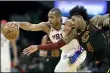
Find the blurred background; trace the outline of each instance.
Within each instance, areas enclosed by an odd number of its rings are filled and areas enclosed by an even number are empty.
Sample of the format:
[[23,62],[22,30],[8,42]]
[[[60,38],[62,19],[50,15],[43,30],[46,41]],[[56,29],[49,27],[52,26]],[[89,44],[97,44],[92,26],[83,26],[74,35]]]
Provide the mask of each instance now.
[[[4,19],[8,21],[25,21],[35,24],[33,23],[38,23],[42,21],[47,21],[48,18],[47,17],[48,12],[51,8],[55,7],[59,8],[62,12],[62,16],[64,16],[69,17],[69,13],[68,13],[70,9],[71,9],[76,5],[82,5],[86,8],[90,18],[96,15],[100,14],[102,15],[107,13],[110,12],[110,2],[108,1],[65,1],[59,1],[55,0],[57,1],[9,1],[11,2],[5,1],[1,1],[0,4],[0,20]],[[50,60],[52,56],[51,53],[48,58],[48,56],[43,57],[40,57],[39,51],[29,56],[26,56],[22,54],[23,49],[31,45],[36,44],[41,44],[41,41],[44,35],[46,35],[46,33],[42,31],[33,32],[29,31],[27,31],[20,29],[20,35],[16,41],[18,53],[18,56],[19,64],[15,67],[12,66],[12,71],[15,72],[53,72],[53,69],[50,68],[54,68],[52,64],[58,64],[56,63],[55,63],[54,58],[52,62],[49,62],[52,60]],[[79,71],[90,68],[92,70],[96,69],[92,67],[95,67],[93,63],[89,63],[90,66],[87,67],[88,61],[87,61],[83,63],[79,69]],[[13,56],[11,48],[11,46],[10,45],[11,58],[13,61]],[[53,57],[57,57],[55,56],[53,56]]]

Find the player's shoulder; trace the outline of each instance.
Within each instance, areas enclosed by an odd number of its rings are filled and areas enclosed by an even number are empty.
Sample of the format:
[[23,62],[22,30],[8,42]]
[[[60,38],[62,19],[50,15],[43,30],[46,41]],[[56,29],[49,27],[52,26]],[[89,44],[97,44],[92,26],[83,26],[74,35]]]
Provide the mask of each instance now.
[[42,24],[47,25],[49,23],[47,22],[41,22],[38,24]]
[[95,15],[97,16],[93,16],[90,20],[97,20],[103,17],[101,16],[103,15]]

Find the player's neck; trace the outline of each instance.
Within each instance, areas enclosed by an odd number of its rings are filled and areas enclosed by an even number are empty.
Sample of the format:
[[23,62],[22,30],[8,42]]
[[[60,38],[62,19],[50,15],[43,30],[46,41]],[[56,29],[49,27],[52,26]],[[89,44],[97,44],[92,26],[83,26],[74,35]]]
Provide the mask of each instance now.
[[83,24],[83,25],[81,29],[81,31],[85,31],[87,26],[87,23]]
[[57,23],[55,27],[54,28],[54,29],[59,30],[61,29],[61,23]]
[[79,35],[84,31],[85,31],[87,27],[87,23],[83,24],[83,27],[77,30],[78,31],[78,35]]

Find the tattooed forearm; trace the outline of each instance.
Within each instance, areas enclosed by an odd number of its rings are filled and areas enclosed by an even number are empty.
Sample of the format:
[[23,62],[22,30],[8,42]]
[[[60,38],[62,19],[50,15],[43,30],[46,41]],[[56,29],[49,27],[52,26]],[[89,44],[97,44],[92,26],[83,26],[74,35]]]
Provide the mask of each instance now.
[[107,19],[103,22],[103,26],[108,27],[110,28],[110,18]]
[[108,18],[109,18],[109,14],[104,14],[106,15],[101,16],[103,15],[98,15],[94,16],[91,20],[90,18],[91,24],[92,24],[96,26],[98,28],[102,26],[104,21]]

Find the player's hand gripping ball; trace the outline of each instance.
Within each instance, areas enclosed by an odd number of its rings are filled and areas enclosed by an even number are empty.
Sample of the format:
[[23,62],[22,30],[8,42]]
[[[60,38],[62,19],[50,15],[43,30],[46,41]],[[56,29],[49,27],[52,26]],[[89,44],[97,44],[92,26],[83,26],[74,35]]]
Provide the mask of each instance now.
[[15,40],[19,35],[19,27],[17,23],[15,22],[9,22],[4,26],[3,30],[3,34],[6,39],[11,40]]

